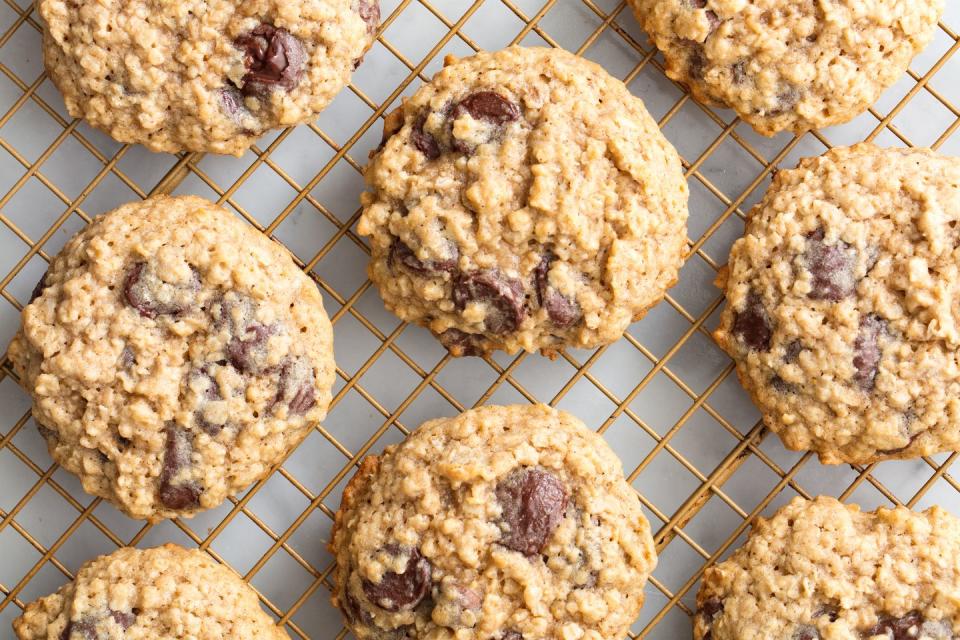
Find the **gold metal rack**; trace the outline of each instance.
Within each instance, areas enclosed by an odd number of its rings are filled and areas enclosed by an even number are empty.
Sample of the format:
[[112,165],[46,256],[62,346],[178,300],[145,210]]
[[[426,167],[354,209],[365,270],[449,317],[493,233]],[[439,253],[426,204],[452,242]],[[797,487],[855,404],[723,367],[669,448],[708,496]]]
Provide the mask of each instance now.
[[[922,506],[935,499],[960,512],[960,485],[948,471],[958,454],[928,457],[909,466],[911,482],[876,465],[821,469],[814,458],[784,451],[736,393],[732,362],[723,361],[705,382],[689,380],[690,365],[678,366],[679,355],[694,342],[706,344],[723,299],[715,288],[694,305],[681,295],[685,281],[701,283],[725,261],[731,235],[778,165],[791,166],[798,155],[812,155],[853,138],[913,146],[913,142],[956,153],[960,111],[949,99],[960,95],[960,63],[950,61],[959,47],[959,11],[948,12],[934,44],[878,105],[846,128],[764,141],[730,114],[700,106],[663,75],[661,59],[641,34],[624,0],[383,0],[384,14],[375,54],[401,63],[404,76],[375,99],[355,80],[346,91],[370,110],[351,135],[338,138],[318,122],[298,129],[329,155],[306,178],[286,168],[282,148],[295,129],[285,130],[233,163],[234,173],[213,170],[201,153],[166,156],[162,173],[138,171],[140,148],[114,144],[67,115],[39,62],[39,18],[27,0],[0,0],[0,234],[18,238],[23,251],[0,257],[0,328],[8,339],[35,280],[65,238],[107,207],[96,195],[108,181],[138,198],[195,186],[206,189],[264,233],[282,239],[282,226],[306,210],[334,230],[300,261],[325,293],[337,337],[338,361],[349,341],[340,331],[367,331],[376,346],[354,357],[357,366],[339,367],[330,421],[310,435],[336,455],[311,469],[288,458],[266,479],[205,517],[153,526],[122,519],[108,504],[84,495],[75,481],[53,464],[35,435],[25,394],[18,390],[8,361],[3,356],[0,383],[0,556],[26,548],[23,561],[0,565],[0,624],[4,629],[28,602],[71,578],[78,561],[63,559],[84,535],[99,540],[75,552],[86,558],[118,547],[174,539],[197,546],[231,566],[257,589],[263,602],[295,638],[340,638],[348,634],[332,612],[316,614],[327,602],[334,565],[321,550],[344,483],[364,455],[410,432],[418,401],[429,395],[445,406],[447,414],[504,398],[561,404],[583,386],[609,406],[599,416],[572,409],[604,434],[623,425],[648,443],[644,450],[620,450],[654,530],[661,561],[633,637],[664,638],[686,637],[693,596],[702,571],[737,544],[753,518],[794,495],[809,497],[821,491],[820,474],[830,476],[832,493],[845,500],[870,495],[879,503]],[[560,10],[576,12],[592,29],[571,48],[596,60],[598,49],[613,47],[628,67],[618,75],[629,85],[644,80],[669,89],[672,102],[654,115],[682,153],[689,184],[713,203],[713,212],[699,212],[699,229],[691,225],[688,261],[697,261],[697,276],[686,272],[664,304],[676,315],[675,335],[654,345],[643,330],[629,332],[617,345],[588,352],[565,352],[550,367],[565,373],[565,381],[548,393],[534,391],[521,373],[537,356],[494,357],[470,364],[484,371],[483,389],[466,394],[453,389],[462,363],[438,352],[429,362],[412,354],[420,330],[383,319],[383,310],[363,302],[377,299],[369,280],[345,290],[322,276],[324,259],[334,260],[340,247],[369,253],[353,229],[360,211],[339,217],[314,190],[342,166],[359,175],[365,160],[365,135],[379,137],[381,120],[402,95],[408,95],[454,44],[462,53],[481,48],[469,27],[495,11],[519,26],[511,42],[559,44],[550,26]],[[260,171],[295,194],[265,220],[243,205],[242,188]],[[412,18],[428,17],[440,34],[433,46],[415,57],[403,52],[391,28]],[[670,423],[658,429],[635,403],[662,381],[683,399]],[[93,167],[81,184],[67,184],[48,170],[67,146],[87,154]],[[383,400],[372,373],[388,362],[416,379],[402,398]],[[278,594],[260,577],[279,559],[308,578],[303,586]],[[723,150],[743,158],[748,177],[733,191],[717,183],[724,170],[711,165]],[[647,493],[667,463],[689,481],[680,495],[663,501]],[[729,444],[713,457],[689,453],[703,416]],[[339,404],[360,401],[369,421],[355,427],[350,444],[333,425]],[[37,151],[24,151],[20,119],[27,111],[52,123]],[[638,377],[626,384],[597,372],[613,351],[637,364]],[[263,495],[273,495],[279,481],[295,507],[286,519],[265,515]],[[253,549],[224,533],[242,519],[265,542]],[[49,525],[37,528],[36,504],[52,498],[62,506]],[[756,499],[741,499],[741,473],[763,486]],[[907,117],[912,102],[929,106],[940,119]],[[15,201],[36,198],[36,216],[13,214]],[[685,114],[710,134],[671,130]],[[22,473],[21,483],[4,482],[11,473]],[[733,520],[714,517],[719,504]]]

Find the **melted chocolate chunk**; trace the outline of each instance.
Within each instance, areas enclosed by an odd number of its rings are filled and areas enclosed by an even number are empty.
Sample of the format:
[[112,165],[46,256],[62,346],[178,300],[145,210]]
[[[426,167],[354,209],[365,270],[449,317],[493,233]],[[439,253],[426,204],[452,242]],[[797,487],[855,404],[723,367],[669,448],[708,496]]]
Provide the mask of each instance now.
[[36,285],[32,291],[31,295],[29,299],[28,304],[33,302],[42,295],[43,290],[47,287],[47,279],[49,271],[46,271]]
[[379,583],[363,580],[362,587],[367,598],[378,607],[390,612],[404,611],[412,609],[424,599],[430,591],[432,570],[430,562],[422,557],[418,549],[392,544],[383,548],[385,552],[393,556],[408,556],[404,572],[399,574],[389,571],[383,574]]
[[119,626],[124,630],[129,629],[136,622],[136,614],[132,612],[123,612],[112,610],[111,609],[110,614]]
[[533,468],[522,468],[514,471],[498,483],[495,492],[502,510],[501,519],[502,534],[499,541],[503,546],[529,556],[540,552],[562,520],[566,510],[568,498],[566,489],[557,477],[546,471]]
[[218,384],[211,372],[210,366],[205,366],[200,369],[192,371],[188,377],[188,384],[199,396],[198,407],[194,414],[196,425],[212,437],[216,437],[227,425],[227,423],[214,420],[205,409],[209,402],[220,401],[224,399],[222,395]]
[[453,301],[458,311],[463,311],[467,304],[471,302],[483,303],[488,307],[485,319],[485,331],[498,335],[515,331],[526,316],[525,301],[523,287],[519,280],[507,277],[497,270],[487,270],[468,273],[459,273],[453,287]]
[[235,122],[239,122],[242,116],[246,111],[246,107],[243,100],[243,96],[238,88],[232,86],[226,86],[220,89],[219,95],[222,111]]
[[358,12],[361,18],[367,25],[367,31],[371,34],[375,33],[380,23],[380,9],[378,0],[359,0],[358,7]]
[[285,361],[280,373],[277,402],[286,404],[291,415],[304,415],[316,404],[315,373],[308,358],[298,356]]
[[856,286],[854,271],[856,263],[856,254],[848,244],[841,242],[830,244],[824,243],[824,233],[822,229],[807,236],[807,245],[803,260],[811,276],[811,289],[807,297],[817,300],[839,301],[854,294]]
[[267,345],[269,337],[276,333],[274,328],[255,321],[246,327],[242,334],[233,336],[227,346],[227,353],[229,361],[236,369],[242,373],[258,374],[265,370],[267,357]]
[[539,303],[546,311],[552,323],[557,327],[563,329],[568,328],[576,324],[582,318],[582,312],[578,303],[570,298],[560,293],[549,285],[549,276],[550,266],[556,257],[551,252],[544,252],[540,262],[534,271],[534,280]]
[[200,287],[199,276],[193,270],[193,278],[186,284],[173,284],[166,282],[145,262],[138,262],[130,268],[124,281],[123,292],[127,303],[138,311],[141,316],[153,319],[162,315],[177,316],[190,308],[195,301],[196,294]]
[[178,480],[177,475],[191,464],[192,444],[188,433],[173,423],[168,423],[166,431],[166,446],[160,478],[158,496],[161,503],[170,510],[180,510],[194,508],[199,506],[199,498],[202,490],[196,482]]
[[821,636],[819,632],[815,627],[808,625],[800,625],[795,632],[792,637],[793,640],[821,640]]
[[411,140],[414,146],[430,160],[438,158],[441,154],[441,148],[435,137],[429,133],[424,131],[424,127],[426,119],[426,115],[421,115],[414,124],[411,133]]
[[702,603],[699,608],[697,613],[708,623],[712,623],[716,616],[724,610],[724,605],[722,600],[716,597],[711,597]]
[[247,71],[243,78],[241,90],[244,95],[265,95],[275,89],[292,90],[299,84],[303,73],[307,55],[302,43],[287,30],[267,24],[261,24],[250,32],[236,39],[235,46],[243,50],[245,57],[244,61]]
[[[930,634],[934,633],[937,623],[927,623],[919,611],[912,611],[901,617],[882,616],[876,625],[862,632],[861,637],[866,638],[885,635],[891,640],[913,640],[920,637],[921,628],[925,633],[929,627]],[[950,638],[948,634],[941,637]],[[949,630],[945,632],[949,634]]]
[[521,114],[518,106],[503,96],[493,91],[481,91],[471,94],[458,103],[453,112],[454,119],[458,118],[467,112],[474,120],[482,120],[500,126],[519,119]]
[[423,277],[432,277],[456,271],[458,266],[459,250],[453,242],[448,242],[450,257],[439,260],[433,260],[421,261],[411,249],[398,238],[392,245],[389,258],[392,263],[400,265],[416,275]]
[[747,61],[740,61],[732,65],[731,70],[733,80],[735,84],[740,85],[746,80],[746,69]]
[[522,634],[514,630],[510,630],[505,632],[501,637],[501,640],[523,640]]
[[861,389],[868,392],[873,390],[882,354],[879,343],[880,337],[886,332],[887,326],[886,321],[876,315],[871,314],[861,319],[859,333],[854,344],[853,364],[856,370],[853,379]]
[[817,608],[813,613],[813,617],[816,618],[827,616],[830,622],[836,621],[839,617],[840,610],[836,605],[828,604],[824,604]]
[[771,379],[770,383],[773,388],[780,393],[785,394],[794,394],[797,390],[794,385],[786,381],[778,375],[774,375]]
[[748,296],[743,310],[735,313],[732,333],[745,343],[749,349],[759,351],[769,351],[772,333],[772,328],[761,298],[758,294],[751,292]]
[[787,344],[785,348],[784,361],[786,363],[793,363],[797,361],[803,349],[803,344],[798,340],[794,340]]
[[466,356],[481,356],[485,353],[482,347],[483,337],[475,334],[469,334],[454,328],[450,328],[438,336],[442,345],[455,357]]

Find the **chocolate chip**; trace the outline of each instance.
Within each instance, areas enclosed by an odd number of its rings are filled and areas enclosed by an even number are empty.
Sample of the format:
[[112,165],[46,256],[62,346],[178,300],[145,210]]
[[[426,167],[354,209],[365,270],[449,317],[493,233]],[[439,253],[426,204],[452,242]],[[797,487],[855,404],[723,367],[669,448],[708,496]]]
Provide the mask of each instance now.
[[277,402],[281,402],[288,405],[290,415],[302,415],[306,413],[316,404],[315,377],[315,372],[308,359],[304,357],[297,356],[286,361],[282,367],[279,379]]
[[113,618],[120,627],[124,630],[129,629],[136,621],[136,614],[131,612],[123,612],[112,610],[109,612]]
[[815,627],[807,625],[800,625],[793,635],[791,640],[821,640],[821,636],[819,632]]
[[713,622],[716,616],[724,610],[724,605],[722,600],[716,597],[711,597],[704,601],[699,607],[697,612],[708,624]]
[[540,305],[545,309],[552,323],[557,327],[563,329],[570,327],[577,323],[583,315],[578,302],[562,294],[549,285],[549,271],[556,256],[549,252],[545,252],[542,256],[540,262],[534,271],[534,280]]
[[785,348],[784,361],[786,363],[793,363],[797,361],[801,352],[803,351],[803,344],[798,340],[794,340],[787,344]]
[[222,110],[233,121],[239,123],[242,116],[246,111],[246,107],[240,90],[233,86],[226,86],[220,89],[219,98]]
[[207,409],[208,403],[224,400],[219,386],[211,371],[211,367],[208,365],[191,371],[188,377],[188,385],[199,396],[194,416],[197,426],[211,436],[215,437],[226,428],[227,423],[212,419]]
[[300,82],[307,57],[303,44],[287,30],[267,24],[261,24],[250,32],[236,39],[234,45],[244,51],[246,72],[241,90],[244,95],[265,95],[277,88],[289,91],[295,88]]
[[885,635],[891,640],[913,640],[920,637],[921,628],[927,625],[920,612],[912,611],[901,617],[881,616],[877,624],[861,633],[861,637],[866,638]]
[[523,287],[519,280],[504,276],[498,269],[458,274],[453,287],[453,301],[458,311],[462,311],[469,302],[482,303],[488,308],[484,322],[486,331],[498,335],[515,331],[526,316],[525,301]]
[[859,332],[854,343],[854,349],[853,364],[856,370],[853,378],[857,385],[866,392],[872,391],[882,355],[879,343],[881,335],[885,333],[887,328],[887,322],[876,315],[872,314],[861,318]]
[[514,471],[498,483],[495,492],[502,511],[501,518],[502,533],[499,541],[503,546],[529,556],[539,553],[563,519],[568,498],[566,489],[556,476],[546,471],[533,468],[522,468]]
[[501,637],[501,640],[523,640],[522,634],[514,630],[510,630],[505,632]]
[[781,90],[777,97],[777,104],[775,108],[769,111],[770,115],[779,115],[793,108],[800,100],[802,96],[801,90],[795,86],[789,85]]
[[519,119],[520,115],[520,110],[518,106],[503,96],[493,91],[480,91],[469,95],[458,103],[454,109],[453,114],[454,120],[468,113],[474,120],[482,120],[500,126]]
[[773,389],[782,394],[795,394],[797,390],[796,386],[786,381],[778,375],[774,375],[771,379],[770,383]]
[[400,240],[396,239],[391,247],[390,254],[390,261],[403,267],[416,275],[423,277],[432,277],[456,271],[458,266],[459,250],[456,245],[451,242],[447,242],[449,257],[443,259],[422,261],[418,258],[412,249]]
[[759,351],[769,351],[772,333],[771,324],[763,305],[761,297],[752,291],[747,297],[743,310],[735,313],[733,328],[733,333],[751,349]]
[[441,148],[435,137],[429,133],[424,131],[424,127],[426,119],[426,115],[421,115],[415,122],[411,132],[411,140],[414,146],[430,160],[438,158],[441,154]]
[[422,557],[418,549],[391,544],[384,547],[383,551],[390,555],[398,557],[407,556],[407,562],[403,573],[388,571],[383,574],[379,583],[374,583],[364,578],[362,585],[364,593],[370,601],[380,608],[390,612],[413,609],[430,592],[432,568],[428,560]]
[[805,265],[811,276],[811,289],[807,297],[817,300],[838,301],[854,295],[856,284],[854,270],[856,262],[856,255],[851,246],[841,241],[834,244],[824,243],[824,233],[822,229],[808,235],[806,247],[803,258]]
[[154,269],[145,262],[138,262],[130,268],[125,279],[123,290],[127,303],[138,311],[140,315],[151,319],[161,315],[178,315],[186,311],[193,303],[200,286],[199,277],[193,270],[193,278],[186,284],[173,284],[166,282],[157,275]]
[[367,25],[367,31],[371,34],[375,33],[380,23],[380,9],[378,0],[359,0],[358,7],[358,12],[361,18]]
[[274,328],[255,321],[249,324],[241,334],[233,336],[227,346],[227,355],[230,362],[241,373],[260,374],[267,366],[267,348],[268,340],[275,332]]
[[822,604],[813,612],[813,617],[816,618],[827,616],[830,622],[836,621],[839,617],[840,610],[836,605],[828,604]]
[[363,609],[357,600],[348,589],[345,589],[344,596],[340,601],[341,609],[348,622],[355,623],[359,621],[367,625],[373,624],[373,616],[367,611]]
[[57,441],[59,440],[59,436],[57,432],[41,424],[37,423],[38,431],[43,438],[48,441],[52,440]]
[[124,346],[118,359],[118,364],[120,368],[124,369],[128,368],[135,363],[135,356],[133,350],[128,346]]
[[484,340],[483,337],[475,334],[469,334],[454,328],[442,332],[438,337],[442,345],[455,357],[466,356],[481,356],[485,353],[482,344]]
[[197,482],[177,480],[177,475],[191,464],[192,444],[188,433],[173,423],[168,423],[166,430],[166,446],[160,478],[158,496],[161,503],[170,510],[180,510],[198,507],[200,495],[202,491]]
[[715,31],[719,26],[722,22],[717,14],[712,10],[708,10],[705,12],[709,25],[709,29],[711,33]]
[[75,622],[69,622],[67,626],[61,634],[60,640],[98,640],[95,622],[88,620],[82,620]]
[[734,83],[741,86],[746,79],[746,69],[747,61],[738,61],[732,65],[731,70]]
[[48,270],[44,273],[42,277],[35,286],[33,290],[29,299],[28,304],[31,303],[41,296],[43,291],[47,285]]

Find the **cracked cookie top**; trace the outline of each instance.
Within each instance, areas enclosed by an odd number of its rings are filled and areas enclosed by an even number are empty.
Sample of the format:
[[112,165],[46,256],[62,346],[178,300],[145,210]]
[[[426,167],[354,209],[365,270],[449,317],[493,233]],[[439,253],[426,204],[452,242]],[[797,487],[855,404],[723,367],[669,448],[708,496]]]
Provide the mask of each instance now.
[[816,451],[826,463],[851,462],[866,463],[886,458],[907,458],[960,448],[960,306],[960,160],[922,149],[883,149],[863,143],[802,160],[796,169],[779,171],[762,201],[750,213],[745,234],[732,248],[727,272],[721,279],[728,300],[715,338],[736,361],[738,375],[762,412],[765,422],[790,448]]
[[597,65],[562,50],[515,47],[451,62],[386,120],[383,146],[373,155],[365,176],[371,190],[363,195],[364,211],[357,230],[371,237],[372,256],[369,273],[388,307],[403,319],[428,327],[454,355],[479,355],[495,349],[555,352],[564,346],[591,347],[617,340],[632,320],[639,319],[676,280],[685,248],[688,193],[678,154],[661,133],[639,99]]
[[80,478],[86,491],[105,498],[132,517],[152,519],[188,515],[214,506],[263,476],[326,415],[334,373],[331,327],[316,286],[295,264],[285,249],[215,205],[198,197],[158,197],[128,205],[103,215],[67,243],[36,288],[35,298],[23,311],[21,326],[8,351],[20,381],[33,398],[33,414],[55,460]]
[[542,405],[479,408],[454,418],[427,421],[403,443],[388,447],[380,457],[367,457],[345,490],[329,546],[338,563],[333,599],[358,639],[455,637],[462,640],[591,638],[597,640],[620,640],[634,621],[644,600],[643,585],[657,562],[649,527],[634,491],[624,479],[621,464],[604,440],[571,415]]
[[929,43],[944,6],[944,0],[836,0],[829,2],[804,0],[629,0],[637,17],[665,58],[668,76],[687,85],[699,101],[732,108],[761,134],[770,135],[786,130],[799,132],[849,121],[870,107],[885,89],[900,79],[913,57]]
[[266,131],[310,120],[338,94],[372,42],[379,23],[379,0],[213,0],[132,0],[109,0],[79,3],[66,0],[38,0],[38,9],[45,22],[44,43],[45,64],[52,79],[63,94],[70,115],[83,118],[121,142],[140,143],[157,152],[206,151],[239,155]]
[[14,620],[14,630],[19,640],[150,640],[158,638],[195,638],[199,640],[288,640],[288,635],[261,609],[256,593],[235,573],[214,561],[205,553],[168,544],[160,547],[144,550],[127,547],[85,563],[77,572],[75,579],[51,594],[27,605],[22,616]]
[[956,640],[960,635],[960,520],[936,506],[920,514],[901,507],[862,513],[857,506],[844,505],[831,497],[820,497],[812,501],[796,498],[769,519],[758,519],[746,543],[727,560],[707,569],[698,595],[694,626],[694,640],[741,640],[747,638],[789,640]]

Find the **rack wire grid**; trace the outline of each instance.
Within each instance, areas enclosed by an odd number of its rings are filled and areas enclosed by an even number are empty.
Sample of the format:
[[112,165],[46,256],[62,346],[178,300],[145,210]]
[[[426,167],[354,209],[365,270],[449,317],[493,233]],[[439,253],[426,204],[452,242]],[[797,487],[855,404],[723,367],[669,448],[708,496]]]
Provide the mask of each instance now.
[[[900,504],[919,509],[937,503],[960,515],[960,485],[949,471],[958,453],[902,462],[825,467],[809,454],[790,453],[766,430],[733,373],[733,365],[709,337],[724,300],[711,282],[743,228],[744,213],[760,198],[775,168],[838,145],[867,140],[890,146],[920,145],[960,156],[960,55],[960,3],[952,0],[931,44],[871,110],[847,125],[799,136],[760,137],[730,112],[700,106],[663,74],[663,63],[622,0],[384,0],[380,36],[350,84],[315,122],[266,136],[240,159],[199,154],[164,155],[117,143],[66,114],[60,97],[42,68],[39,18],[28,0],[0,0],[0,339],[6,344],[17,328],[20,312],[50,259],[92,216],[130,200],[158,193],[193,193],[218,201],[264,233],[284,243],[319,285],[334,325],[338,376],[330,416],[267,477],[220,507],[195,518],[150,525],[125,518],[107,503],[84,494],[75,478],[51,462],[6,357],[0,370],[0,627],[4,638],[25,604],[69,581],[82,562],[123,545],[151,546],[169,541],[199,547],[243,576],[293,638],[341,638],[348,634],[329,600],[334,564],[325,547],[343,486],[363,456],[398,441],[427,418],[455,414],[478,404],[544,401],[570,411],[603,434],[620,456],[652,526],[660,561],[647,589],[647,602],[630,636],[669,639],[689,637],[696,587],[703,570],[738,546],[755,516],[768,514],[796,495],[828,494],[869,507]],[[356,233],[364,160],[379,141],[383,116],[441,67],[443,57],[515,44],[561,46],[599,62],[640,96],[682,156],[691,191],[688,254],[680,281],[663,302],[615,344],[590,351],[565,351],[554,363],[537,355],[452,359],[426,331],[402,323],[386,311],[364,272],[369,248]]]

